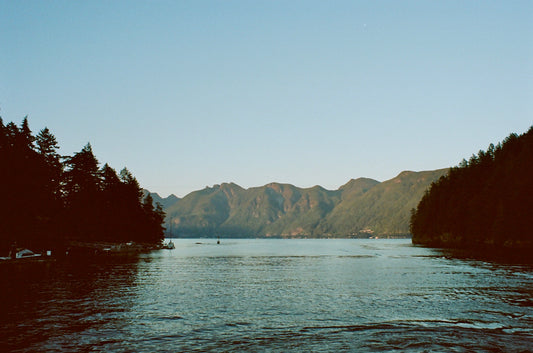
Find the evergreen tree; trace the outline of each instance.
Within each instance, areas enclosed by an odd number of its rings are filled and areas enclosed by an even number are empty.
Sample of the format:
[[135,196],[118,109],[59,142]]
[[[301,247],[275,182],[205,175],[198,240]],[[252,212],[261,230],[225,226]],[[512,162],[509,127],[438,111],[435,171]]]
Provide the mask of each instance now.
[[143,200],[142,205],[144,216],[144,231],[150,238],[150,242],[158,242],[164,239],[164,229],[163,225],[165,217],[161,204],[157,202],[154,208],[153,199],[150,194],[147,194]]
[[47,182],[44,187],[50,190],[56,198],[60,197],[60,190],[63,167],[60,158],[61,158],[57,151],[59,146],[55,137],[49,130],[48,128],[43,128],[35,138],[37,151],[45,162],[46,166]]
[[100,173],[102,177],[102,181],[101,185],[103,191],[115,192],[119,186],[121,182],[115,170],[112,168],[106,163],[102,168],[100,172]]
[[46,128],[42,129],[35,138],[32,133],[26,116],[19,129],[12,121],[6,125],[0,117],[0,163],[3,167],[0,176],[0,183],[5,187],[0,208],[0,250],[6,255],[9,248],[15,242],[20,246],[25,246],[37,251],[67,245],[68,240],[121,242],[133,240],[140,242],[159,243],[162,239],[164,214],[160,205],[153,208],[150,200],[142,200],[142,191],[136,178],[124,167],[119,176],[107,163],[100,170],[90,144],[83,147],[81,151],[61,161],[58,151],[59,147],[55,136]]
[[22,147],[27,148],[31,150],[35,149],[34,148],[33,142],[35,141],[35,137],[32,136],[32,133],[29,127],[27,116],[23,119],[23,120],[18,136],[18,141],[17,141],[20,145]]
[[10,242],[16,240],[22,241],[35,247],[39,247],[46,242],[47,228],[51,222],[51,204],[50,189],[43,187],[47,184],[48,178],[45,161],[34,149],[33,141],[35,140],[31,133],[27,118],[23,119],[20,130],[13,122],[2,128],[2,146],[0,159],[5,168],[2,173],[1,181],[5,191],[3,196],[4,208],[1,213],[0,220],[5,235],[4,242]]
[[44,157],[48,165],[55,168],[60,169],[61,165],[60,156],[57,152],[59,146],[55,137],[49,130],[46,126],[45,128],[41,130],[35,139],[37,151]]
[[152,235],[153,239],[150,240],[153,242],[161,242],[164,238],[165,227],[163,226],[165,222],[165,218],[166,214],[163,210],[163,206],[158,202],[156,202],[155,210],[154,208],[153,213],[153,226]]
[[14,148],[16,143],[17,137],[19,134],[19,130],[17,126],[12,122],[10,122],[6,125],[5,130],[5,136],[7,147],[12,148]]
[[150,214],[153,210],[153,200],[152,196],[148,193],[145,197],[142,203],[142,206],[143,210],[146,214]]
[[65,177],[65,189],[68,198],[72,199],[76,197],[76,194],[82,194],[82,196],[88,196],[88,194],[94,193],[100,188],[100,184],[98,162],[93,153],[90,143],[86,144],[80,152],[75,153],[73,157],[68,157],[65,163],[67,169],[64,175]]
[[[123,214],[124,219],[129,221],[122,223],[122,233],[124,237],[129,237],[129,240],[140,241],[142,240],[142,233],[145,231],[142,206],[141,203],[142,191],[137,180],[136,179],[127,168],[123,168],[120,172],[121,187],[120,190],[120,199],[122,200],[121,211]],[[131,218],[124,216],[126,215],[131,215]]]
[[0,153],[6,149],[7,147],[7,130],[3,123],[3,120],[0,116]]
[[413,242],[427,245],[476,248],[485,247],[500,249],[504,247],[523,248],[533,248],[533,240],[530,229],[530,222],[533,216],[533,127],[524,135],[511,134],[501,143],[495,146],[491,143],[486,151],[479,151],[477,155],[473,155],[468,162],[463,160],[458,167],[451,168],[447,176],[434,183],[421,200],[411,218],[411,231],[413,235]]
[[73,237],[80,239],[94,240],[98,237],[100,216],[100,201],[99,197],[100,184],[98,162],[93,153],[91,145],[89,143],[79,151],[65,161],[66,169],[64,176],[64,188],[67,217]]
[[137,180],[131,173],[127,168],[123,168],[120,173],[120,178],[125,187],[124,196],[128,197],[131,201],[131,204],[139,203],[142,197],[142,190]]

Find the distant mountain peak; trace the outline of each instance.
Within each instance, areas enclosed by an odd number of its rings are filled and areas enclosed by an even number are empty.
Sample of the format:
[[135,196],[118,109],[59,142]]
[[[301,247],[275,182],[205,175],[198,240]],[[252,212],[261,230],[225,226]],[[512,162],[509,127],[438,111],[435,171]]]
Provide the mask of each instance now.
[[338,190],[342,192],[344,196],[351,194],[363,193],[381,183],[373,179],[367,178],[358,178],[356,179],[352,179],[347,183],[341,186]]
[[231,189],[236,189],[245,190],[242,187],[237,184],[233,182],[228,182],[230,183],[225,182],[219,185],[220,188]]
[[155,192],[151,192],[146,189],[142,190],[143,194],[143,198],[147,196],[149,193],[153,200],[154,206],[156,203],[160,203],[163,207],[165,209],[171,206],[180,200],[176,195],[172,194],[165,198],[162,198],[159,194]]
[[401,172],[400,172],[397,177],[402,177],[414,174],[415,173],[414,171],[406,170]]
[[272,182],[266,185],[264,185],[268,188],[272,189],[277,192],[282,192],[286,190],[284,189],[294,189],[298,188],[291,184],[280,183],[276,182]]

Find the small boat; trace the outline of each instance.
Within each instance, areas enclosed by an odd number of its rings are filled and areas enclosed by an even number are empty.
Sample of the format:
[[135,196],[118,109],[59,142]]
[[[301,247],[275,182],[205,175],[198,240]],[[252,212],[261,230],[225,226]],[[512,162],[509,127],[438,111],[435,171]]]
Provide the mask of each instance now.
[[42,254],[37,254],[28,249],[24,248],[19,248],[17,249],[13,249],[10,253],[8,257],[0,257],[0,263],[13,263],[38,262],[47,261],[52,258],[48,256],[42,256]]
[[17,252],[15,257],[18,259],[24,258],[41,257],[41,254],[36,254],[31,251],[32,250],[26,249],[22,249]]
[[164,244],[162,248],[165,249],[175,249],[175,246],[173,242],[172,241],[171,239],[167,244]]

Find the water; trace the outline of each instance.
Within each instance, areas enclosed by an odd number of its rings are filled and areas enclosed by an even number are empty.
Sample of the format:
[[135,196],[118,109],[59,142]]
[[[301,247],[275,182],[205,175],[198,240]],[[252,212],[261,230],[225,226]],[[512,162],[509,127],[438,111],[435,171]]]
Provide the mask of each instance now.
[[530,266],[450,258],[439,251],[412,246],[409,240],[224,240],[218,246],[214,240],[175,240],[176,249],[157,251],[135,257],[112,257],[80,263],[66,262],[0,267],[0,283],[4,292],[0,305],[0,351],[27,352],[88,351],[123,352],[237,351],[242,352],[329,352],[333,351],[472,352],[495,351],[520,352],[533,350],[533,272]]

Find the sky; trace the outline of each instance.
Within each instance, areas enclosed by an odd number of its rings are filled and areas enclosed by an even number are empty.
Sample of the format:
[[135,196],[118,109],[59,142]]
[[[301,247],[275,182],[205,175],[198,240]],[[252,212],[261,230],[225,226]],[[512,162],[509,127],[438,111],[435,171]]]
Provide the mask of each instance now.
[[71,155],[90,142],[100,164],[108,163],[118,171],[127,166],[143,187],[164,197],[172,193],[181,197],[195,190],[225,182],[234,182],[246,188],[277,182],[290,183],[300,187],[322,186],[333,191],[353,178],[368,177],[384,182],[405,170],[421,171],[447,168],[513,133],[523,133],[533,125],[533,1],[360,1],[196,0],[60,1],[0,0],[0,117],[19,124],[26,115],[34,133],[47,126],[57,138],[63,155]]

